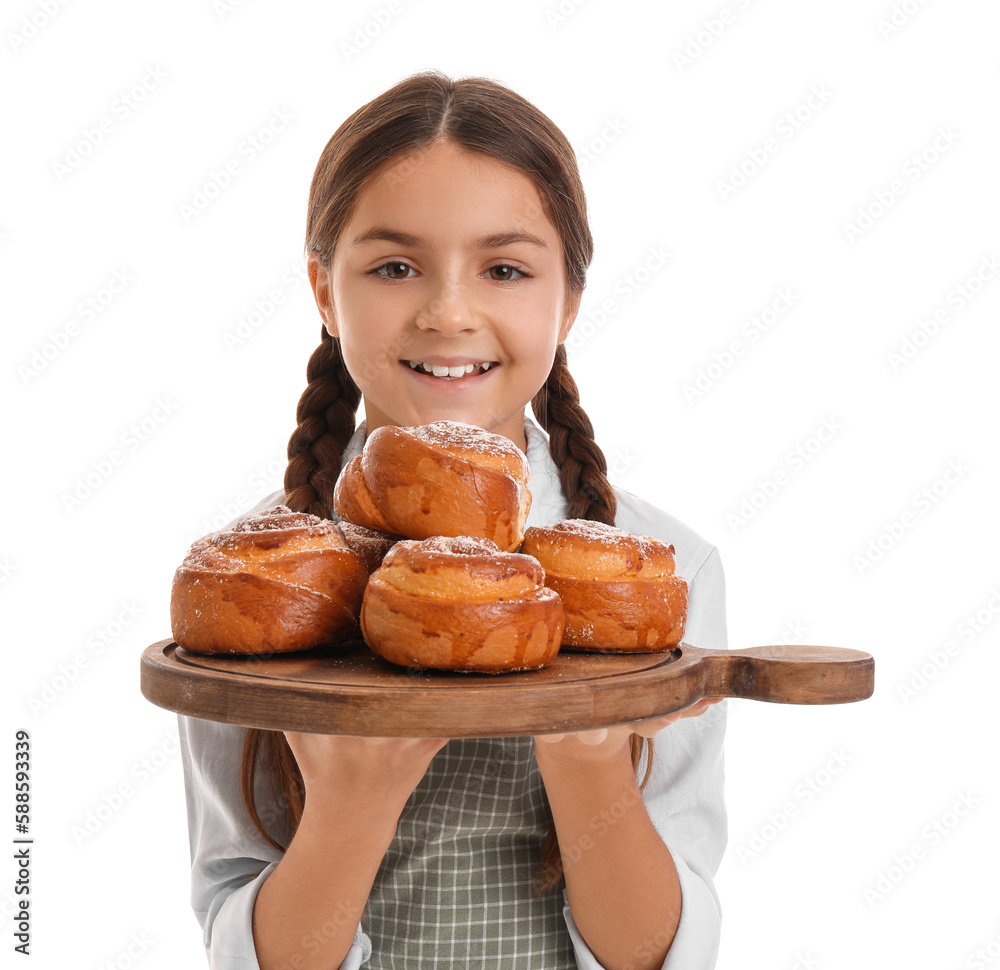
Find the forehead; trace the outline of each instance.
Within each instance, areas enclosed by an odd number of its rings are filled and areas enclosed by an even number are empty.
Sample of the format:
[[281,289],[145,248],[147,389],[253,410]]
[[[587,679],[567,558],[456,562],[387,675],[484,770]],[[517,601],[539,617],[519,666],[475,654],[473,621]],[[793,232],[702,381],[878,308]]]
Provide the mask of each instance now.
[[385,224],[431,239],[455,233],[471,237],[504,230],[527,230],[557,245],[558,236],[545,211],[540,194],[532,180],[518,169],[488,156],[464,150],[450,142],[438,142],[395,160],[378,173],[361,192],[351,223],[354,228],[366,224]]

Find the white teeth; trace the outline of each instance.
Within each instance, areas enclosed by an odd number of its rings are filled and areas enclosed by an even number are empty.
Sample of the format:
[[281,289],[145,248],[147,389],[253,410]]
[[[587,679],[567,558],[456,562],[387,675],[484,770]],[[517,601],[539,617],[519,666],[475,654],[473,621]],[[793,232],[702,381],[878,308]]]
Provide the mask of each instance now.
[[443,379],[458,379],[477,371],[484,373],[491,367],[491,362],[485,362],[478,364],[470,364],[449,366],[409,360],[405,362],[414,370],[424,372]]

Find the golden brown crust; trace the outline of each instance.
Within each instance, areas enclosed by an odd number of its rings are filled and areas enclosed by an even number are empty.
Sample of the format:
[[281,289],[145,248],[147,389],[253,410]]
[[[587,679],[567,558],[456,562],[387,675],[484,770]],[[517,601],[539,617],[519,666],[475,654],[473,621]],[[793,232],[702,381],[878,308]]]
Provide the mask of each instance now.
[[552,570],[562,575],[582,578],[607,580],[656,579],[672,577],[675,573],[674,547],[652,537],[627,532],[604,523],[587,520],[574,519],[561,521],[550,527],[531,527],[527,531],[520,551],[540,559],[547,571]]
[[525,456],[510,439],[467,424],[442,421],[419,427],[380,426],[369,435],[361,455],[349,462],[336,485],[334,503],[337,515],[349,521],[416,539],[444,536],[467,535],[491,539],[504,551],[515,551],[523,538],[523,526],[531,503],[527,486],[528,466]]
[[547,580],[548,586],[558,592],[563,601],[565,620],[564,647],[599,652],[657,652],[675,647],[682,640],[687,614],[687,583],[679,577],[651,581],[605,582],[598,580],[581,580],[549,574]]
[[304,513],[292,513],[285,505],[243,516],[232,528],[205,536],[195,542],[174,574],[171,595],[171,622],[173,637],[179,645],[197,653],[266,654],[302,650],[346,639],[355,634],[364,588],[369,572],[361,554],[351,549],[337,523]]
[[368,583],[361,612],[361,630],[371,650],[393,663],[413,667],[494,673],[539,668],[549,663],[558,652],[562,640],[563,620],[560,598],[542,583],[545,574],[537,562],[527,556],[500,551],[492,541],[469,537],[435,538],[421,542],[405,540],[395,545]]
[[652,537],[635,535],[605,524],[566,519],[550,528],[529,527],[520,551],[539,559],[546,573],[546,584],[561,595],[565,614],[564,647],[603,652],[655,652],[670,649],[682,640],[687,614],[687,581],[676,575],[674,547]]
[[351,459],[344,468],[335,485],[334,496],[334,511],[342,520],[377,531],[393,533],[388,524],[377,507],[370,493],[362,471],[362,456],[358,455]]

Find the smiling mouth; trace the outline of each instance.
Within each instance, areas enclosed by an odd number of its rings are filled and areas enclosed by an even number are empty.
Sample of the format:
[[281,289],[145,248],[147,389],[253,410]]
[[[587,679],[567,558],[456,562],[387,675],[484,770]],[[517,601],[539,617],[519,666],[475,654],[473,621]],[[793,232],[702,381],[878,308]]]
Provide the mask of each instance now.
[[486,372],[491,368],[500,365],[495,361],[489,361],[451,366],[408,360],[402,362],[406,364],[414,371],[445,380],[457,380],[472,376],[477,376]]

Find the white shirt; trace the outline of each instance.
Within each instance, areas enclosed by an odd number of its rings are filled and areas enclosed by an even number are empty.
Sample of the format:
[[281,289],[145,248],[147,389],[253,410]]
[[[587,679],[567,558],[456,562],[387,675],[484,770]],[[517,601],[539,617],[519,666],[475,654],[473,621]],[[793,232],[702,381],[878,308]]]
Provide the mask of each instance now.
[[[258,890],[280,860],[281,853],[263,841],[247,817],[239,798],[239,769],[244,729],[179,715],[192,864],[192,904],[202,928],[212,970],[247,970],[258,967],[252,936],[252,913]],[[722,916],[713,880],[727,843],[727,819],[724,800],[723,753],[727,702],[723,701],[701,716],[679,720],[656,737],[652,772],[642,798],[652,823],[670,851],[679,877],[682,900],[680,923],[662,970],[711,970],[716,964]],[[677,573],[689,581],[689,608],[684,641],[710,650],[727,648],[724,578],[718,551],[684,524],[629,493],[618,489],[617,526],[627,531],[656,537],[675,546]],[[566,517],[566,503],[545,434],[530,418],[524,419],[532,501],[526,525],[548,526]],[[562,910],[579,970],[603,970],[577,930],[564,890]],[[291,832],[262,779],[258,777],[256,802],[268,828],[286,829],[278,838],[287,845]],[[356,970],[371,958],[373,940],[358,927],[353,945],[339,970]],[[345,449],[342,465],[361,451],[366,436],[363,422]],[[265,497],[255,508],[260,510],[284,503],[284,490]]]

